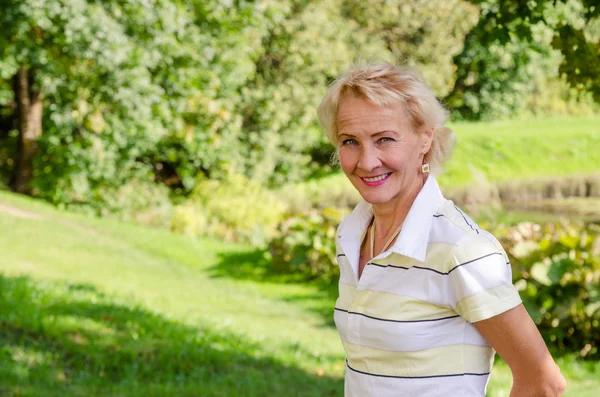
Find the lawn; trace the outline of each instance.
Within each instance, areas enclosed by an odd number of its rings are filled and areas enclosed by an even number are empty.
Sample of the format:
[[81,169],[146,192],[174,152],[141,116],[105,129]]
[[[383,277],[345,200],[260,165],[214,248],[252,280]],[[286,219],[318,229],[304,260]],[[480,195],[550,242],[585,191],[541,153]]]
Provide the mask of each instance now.
[[484,178],[489,181],[498,182],[532,179],[598,172],[600,161],[600,116],[590,116],[588,117],[561,117],[525,120],[512,120],[483,123],[454,123],[450,125],[457,135],[457,145],[451,160],[446,167],[446,173],[439,179],[442,186],[461,186]]
[[[341,396],[343,391],[343,351],[331,319],[335,293],[332,288],[295,282],[269,273],[262,254],[247,247],[208,240],[194,240],[156,229],[143,228],[120,222],[87,218],[58,211],[42,203],[0,191],[0,227],[4,232],[0,244],[0,396]],[[580,363],[568,357],[560,362],[569,382],[567,396],[594,397],[600,387],[600,363]],[[510,373],[505,365],[498,361],[490,387],[490,396],[508,396]]]

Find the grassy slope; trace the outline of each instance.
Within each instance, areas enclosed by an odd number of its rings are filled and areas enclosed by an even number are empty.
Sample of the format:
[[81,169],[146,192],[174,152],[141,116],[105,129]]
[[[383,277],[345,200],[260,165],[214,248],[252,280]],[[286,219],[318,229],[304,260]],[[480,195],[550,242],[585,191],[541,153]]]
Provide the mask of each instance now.
[[[272,396],[276,395],[307,396],[342,396],[343,350],[331,321],[331,310],[335,297],[331,289],[285,281],[262,271],[260,254],[243,247],[206,240],[192,240],[161,231],[111,221],[89,219],[56,211],[40,203],[0,192],[0,202],[41,215],[41,220],[23,219],[0,211],[0,227],[4,232],[0,245],[0,326],[0,395],[39,396]],[[593,364],[588,368],[571,360],[562,363],[572,387],[567,396],[590,397],[600,386],[600,364]],[[499,362],[493,377],[490,396],[506,396],[511,379],[507,368]]]
[[450,125],[457,135],[457,147],[445,174],[440,180],[444,185],[463,185],[482,174],[488,181],[503,181],[596,172],[600,170],[600,116],[592,117],[569,117],[528,120],[506,121],[487,123],[457,123]]

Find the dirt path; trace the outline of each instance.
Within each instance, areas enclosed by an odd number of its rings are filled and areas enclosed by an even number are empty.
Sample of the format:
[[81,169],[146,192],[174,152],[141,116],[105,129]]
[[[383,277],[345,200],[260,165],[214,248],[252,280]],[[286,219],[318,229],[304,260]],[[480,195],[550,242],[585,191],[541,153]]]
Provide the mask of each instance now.
[[28,219],[41,220],[44,218],[38,214],[37,214],[20,209],[15,207],[0,203],[0,213],[5,213],[13,216]]

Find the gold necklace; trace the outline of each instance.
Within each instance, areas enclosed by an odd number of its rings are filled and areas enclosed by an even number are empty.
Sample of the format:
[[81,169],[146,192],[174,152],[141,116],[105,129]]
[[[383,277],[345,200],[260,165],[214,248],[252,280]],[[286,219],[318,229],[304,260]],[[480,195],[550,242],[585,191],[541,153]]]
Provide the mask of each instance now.
[[[388,249],[392,241],[397,237],[401,230],[403,225],[403,222],[396,230],[392,235],[390,238],[386,243],[383,248],[379,253],[378,255],[379,255],[383,252]],[[374,243],[375,225],[375,221],[374,219],[371,227],[370,246],[370,255],[371,259],[375,257],[374,252]]]

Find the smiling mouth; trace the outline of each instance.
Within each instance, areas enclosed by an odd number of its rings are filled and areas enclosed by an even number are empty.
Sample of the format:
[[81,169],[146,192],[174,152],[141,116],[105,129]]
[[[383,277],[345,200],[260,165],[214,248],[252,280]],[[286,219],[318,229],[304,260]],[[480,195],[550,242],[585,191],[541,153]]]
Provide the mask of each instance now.
[[365,182],[370,183],[374,183],[382,181],[391,175],[391,173],[387,173],[374,177],[361,177],[361,179]]

